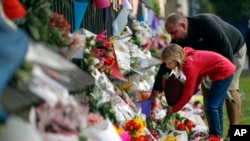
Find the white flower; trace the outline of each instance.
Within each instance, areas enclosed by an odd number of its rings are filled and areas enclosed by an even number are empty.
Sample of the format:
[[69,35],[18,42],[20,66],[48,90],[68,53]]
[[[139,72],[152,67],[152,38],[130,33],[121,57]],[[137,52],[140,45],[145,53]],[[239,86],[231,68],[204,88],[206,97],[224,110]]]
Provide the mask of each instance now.
[[137,24],[134,26],[135,34],[135,35],[137,39],[140,43],[140,45],[144,45],[148,43],[151,39],[153,35],[152,36],[152,31],[150,27],[144,22],[140,22],[142,23]]
[[89,50],[86,46],[84,49],[84,53],[86,54],[90,54],[90,48]]
[[96,40],[91,40],[90,43],[90,45],[94,46],[96,42],[94,41]]
[[150,59],[151,58],[152,58],[151,52],[147,50],[145,51],[144,52],[145,56]]
[[166,116],[166,110],[162,109],[163,110],[155,111],[154,110],[155,118],[161,120]]
[[100,62],[100,60],[96,58],[93,58],[93,65],[99,64]]
[[90,72],[94,72],[95,68],[96,69],[94,65],[90,65],[88,69]]

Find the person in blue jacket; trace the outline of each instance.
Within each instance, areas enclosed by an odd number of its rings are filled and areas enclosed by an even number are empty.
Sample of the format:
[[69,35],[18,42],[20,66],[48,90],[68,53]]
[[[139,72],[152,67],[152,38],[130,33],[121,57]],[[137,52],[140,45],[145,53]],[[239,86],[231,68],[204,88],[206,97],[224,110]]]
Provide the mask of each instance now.
[[[26,54],[28,50],[29,39],[28,36],[25,31],[22,30],[18,28],[14,28],[7,23],[12,21],[8,21],[8,19],[4,17],[4,15],[0,13],[0,101],[6,87],[14,74],[19,67],[20,67],[24,60]],[[4,122],[8,119],[8,115],[4,110],[0,102],[0,122]]]

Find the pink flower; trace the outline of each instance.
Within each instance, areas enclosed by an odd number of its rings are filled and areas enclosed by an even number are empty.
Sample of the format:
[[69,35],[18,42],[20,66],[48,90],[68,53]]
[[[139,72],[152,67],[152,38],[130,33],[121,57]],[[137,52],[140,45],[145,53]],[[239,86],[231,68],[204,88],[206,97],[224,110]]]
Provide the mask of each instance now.
[[89,113],[88,118],[88,124],[91,125],[89,126],[94,125],[98,123],[100,123],[105,120],[104,119],[99,113]]
[[59,104],[55,107],[51,107],[46,103],[42,105],[38,107],[37,106],[38,124],[38,128],[43,131],[47,132],[60,133],[68,133],[77,132],[77,129],[85,123],[87,124],[87,122],[88,108],[84,107],[83,107],[64,106]]
[[103,46],[107,48],[111,48],[112,47],[111,38],[112,37],[109,37],[104,41],[104,45]]
[[100,58],[104,56],[105,52],[105,50],[101,49],[95,49],[93,52],[96,57],[100,59]]
[[103,31],[96,36],[95,41],[98,42],[103,42],[107,36],[107,34],[106,36],[107,30],[105,30]]

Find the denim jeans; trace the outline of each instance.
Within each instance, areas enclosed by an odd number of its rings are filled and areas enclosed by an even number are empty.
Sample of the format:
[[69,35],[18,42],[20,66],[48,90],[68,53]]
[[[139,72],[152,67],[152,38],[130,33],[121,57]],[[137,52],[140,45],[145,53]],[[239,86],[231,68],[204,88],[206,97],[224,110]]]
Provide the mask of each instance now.
[[210,135],[219,135],[221,138],[223,135],[223,107],[224,101],[227,95],[227,91],[230,84],[232,80],[233,76],[232,74],[231,76],[225,79],[217,81],[213,81],[211,88],[207,96],[207,98],[205,102],[205,108],[208,119],[208,121],[210,125],[210,130],[209,128]]

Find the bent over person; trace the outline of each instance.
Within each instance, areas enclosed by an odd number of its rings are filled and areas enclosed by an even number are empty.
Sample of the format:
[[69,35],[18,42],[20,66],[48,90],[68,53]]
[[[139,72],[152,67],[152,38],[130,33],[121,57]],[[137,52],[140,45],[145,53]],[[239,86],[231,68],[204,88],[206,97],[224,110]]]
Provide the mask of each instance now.
[[234,64],[229,60],[223,56],[215,52],[209,51],[199,50],[195,50],[190,47],[186,47],[182,48],[182,47],[176,44],[171,44],[163,50],[161,58],[166,63],[166,67],[172,70],[176,68],[180,69],[186,77],[186,82],[185,80],[184,86],[181,97],[177,103],[173,105],[168,107],[167,111],[168,115],[174,112],[177,112],[183,108],[190,100],[194,93],[198,88],[201,83],[203,78],[207,76],[211,79],[212,83],[211,88],[208,92],[207,97],[205,101],[205,111],[206,111],[209,123],[209,134],[211,139],[216,139],[221,140],[223,135],[223,106],[227,93],[227,89],[231,82],[236,68]]
[[[224,56],[234,63],[236,67],[236,70],[232,82],[229,87],[228,90],[233,98],[236,100],[237,104],[233,103],[226,99],[226,105],[229,122],[231,125],[235,125],[239,124],[240,119],[241,107],[241,102],[239,92],[239,79],[242,71],[244,67],[246,56],[246,47],[245,43],[244,38],[238,29],[228,23],[224,21],[216,15],[207,13],[203,14],[199,14],[194,16],[188,17],[175,13],[171,13],[167,18],[165,24],[165,28],[170,35],[172,39],[172,43],[176,43],[182,46],[190,46],[197,50],[207,50],[216,52]],[[206,99],[207,91],[209,90],[211,83],[210,79],[205,79],[201,86],[204,99]],[[159,90],[160,82],[156,79],[154,85],[152,92],[152,99]],[[157,74],[156,78],[161,76],[164,69],[160,69]],[[229,139],[229,133],[228,136]]]

